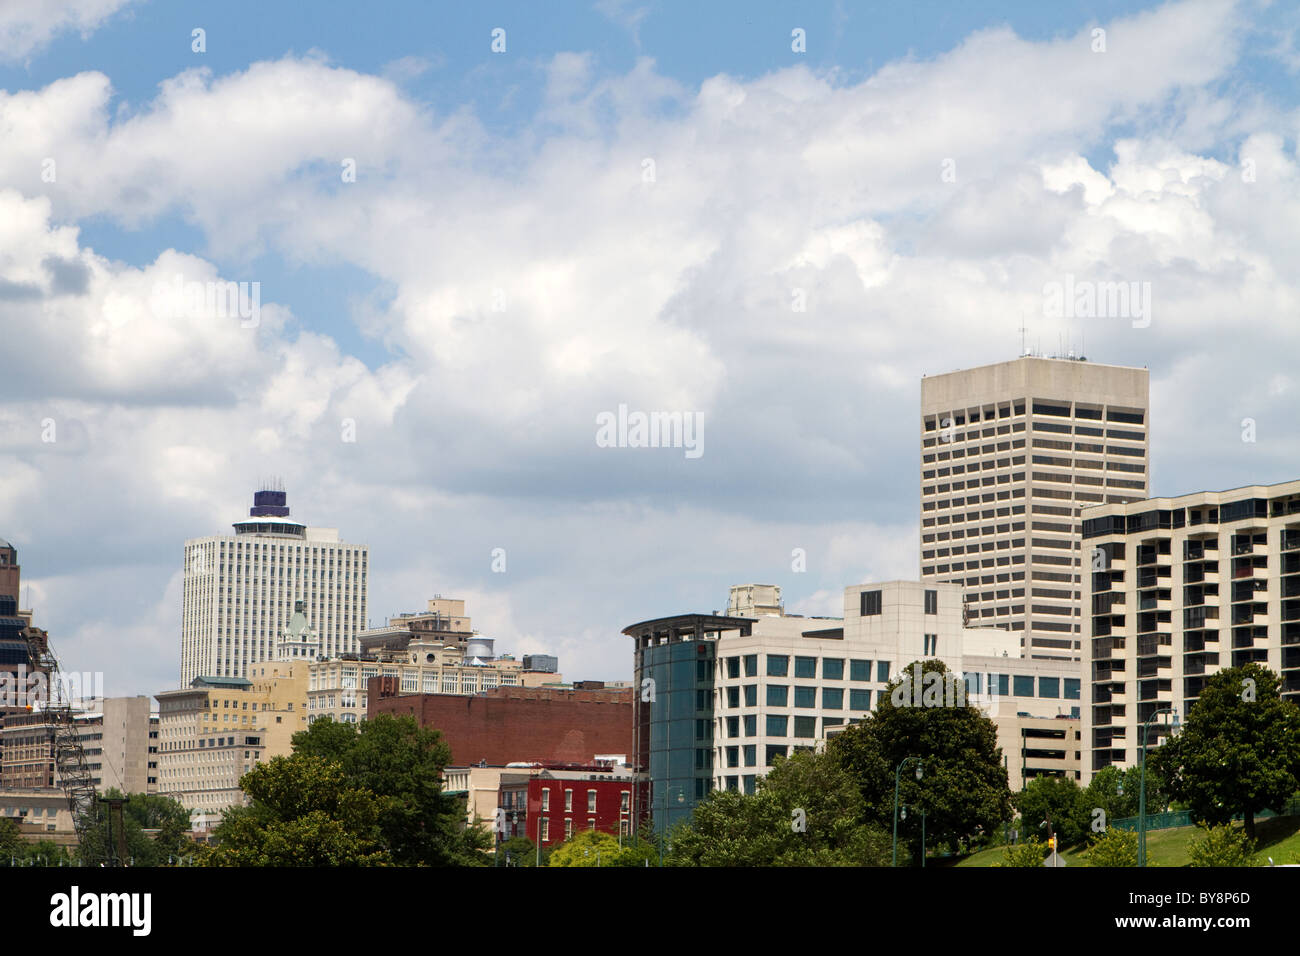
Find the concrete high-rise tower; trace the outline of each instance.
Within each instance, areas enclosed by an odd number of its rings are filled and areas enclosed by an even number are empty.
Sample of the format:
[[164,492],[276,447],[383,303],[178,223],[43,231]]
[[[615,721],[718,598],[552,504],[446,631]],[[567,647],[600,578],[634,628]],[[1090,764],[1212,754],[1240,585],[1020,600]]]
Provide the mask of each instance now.
[[284,490],[257,491],[248,518],[234,523],[235,534],[190,539],[185,543],[181,680],[185,687],[196,677],[246,677],[249,663],[275,658],[277,640],[287,630],[297,608],[312,624],[321,657],[358,652],[358,632],[365,628],[367,619],[368,547],[341,542],[337,529],[309,527],[291,519]]
[[1087,621],[1082,609],[1089,590],[1081,539],[1080,507],[1136,501],[1149,496],[1149,377],[1146,369],[1101,365],[1078,358],[1045,358],[1026,355],[1012,361],[923,378],[921,393],[921,580],[963,584],[969,626],[1002,626],[1021,635],[1022,657],[1079,659]]

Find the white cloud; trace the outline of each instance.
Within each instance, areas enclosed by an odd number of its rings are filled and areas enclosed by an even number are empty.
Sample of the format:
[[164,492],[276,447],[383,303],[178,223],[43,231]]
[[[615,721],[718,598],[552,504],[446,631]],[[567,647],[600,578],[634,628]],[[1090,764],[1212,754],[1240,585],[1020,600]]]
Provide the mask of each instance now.
[[133,0],[6,0],[0,7],[0,60],[19,60],[40,50],[59,34],[75,31],[86,37],[116,12],[129,5]]

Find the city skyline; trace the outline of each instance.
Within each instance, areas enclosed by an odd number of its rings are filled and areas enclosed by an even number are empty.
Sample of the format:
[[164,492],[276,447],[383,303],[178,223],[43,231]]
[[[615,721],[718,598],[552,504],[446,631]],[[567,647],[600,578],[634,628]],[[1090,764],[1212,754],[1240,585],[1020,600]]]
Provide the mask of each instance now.
[[[1150,497],[1294,480],[1295,418],[1295,224],[1299,219],[1295,14],[1273,4],[1204,2],[1099,5],[1096,15],[974,5],[929,28],[906,13],[710,11],[682,38],[681,17],[618,2],[564,15],[543,31],[533,14],[453,14],[436,25],[398,4],[364,31],[330,4],[311,27],[241,4],[203,16],[127,3],[109,17],[0,27],[0,117],[16,134],[0,165],[0,322],[13,371],[0,386],[0,534],[19,550],[26,604],[70,670],[104,671],[107,695],[156,694],[175,684],[184,593],[178,553],[186,539],[226,533],[260,474],[282,475],[298,516],[370,547],[368,624],[447,593],[465,599],[500,651],[557,655],[570,678],[628,679],[632,664],[618,629],[678,609],[721,610],[733,583],[780,584],[790,613],[835,614],[846,584],[919,577],[917,409],[921,378],[1016,358],[1021,347],[1083,348],[1093,362],[1150,369]],[[673,442],[601,446],[599,421],[624,409],[705,424],[699,457]],[[293,114],[248,106],[298,96]]]

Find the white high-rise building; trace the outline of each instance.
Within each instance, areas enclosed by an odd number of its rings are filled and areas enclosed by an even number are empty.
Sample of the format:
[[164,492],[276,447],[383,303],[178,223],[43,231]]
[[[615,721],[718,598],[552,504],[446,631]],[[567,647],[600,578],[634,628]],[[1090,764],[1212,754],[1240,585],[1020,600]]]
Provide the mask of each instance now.
[[248,664],[276,657],[276,642],[293,618],[297,601],[313,625],[320,656],[330,657],[359,651],[358,634],[367,624],[368,547],[341,542],[337,528],[312,528],[290,518],[284,490],[256,491],[249,518],[234,523],[235,534],[192,538],[185,543],[181,675],[182,686],[188,686],[195,677],[247,677]]
[[1016,633],[1023,657],[1081,659],[1086,632],[1084,611],[1088,569],[1083,563],[1080,509],[1097,504],[1125,504],[1148,496],[1148,370],[1096,364],[1071,357],[1057,359],[1026,355],[1012,361],[927,377],[921,383],[921,578],[927,585],[946,581],[963,587],[969,625],[998,626]]

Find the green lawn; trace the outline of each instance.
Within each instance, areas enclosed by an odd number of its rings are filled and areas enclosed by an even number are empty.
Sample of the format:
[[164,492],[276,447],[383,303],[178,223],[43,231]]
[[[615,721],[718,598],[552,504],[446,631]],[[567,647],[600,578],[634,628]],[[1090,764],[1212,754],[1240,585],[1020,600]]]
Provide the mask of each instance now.
[[[1277,864],[1300,863],[1300,815],[1257,820],[1257,836],[1260,846],[1255,858],[1258,865],[1267,865],[1270,855]],[[1188,846],[1202,834],[1194,826],[1159,830],[1152,830],[1147,832],[1147,861],[1149,866],[1175,867],[1188,865]],[[981,851],[956,861],[943,861],[949,865],[964,867],[987,867],[1002,860],[1006,848],[998,847]],[[1086,850],[1065,850],[1062,855],[1069,866],[1088,866]]]

